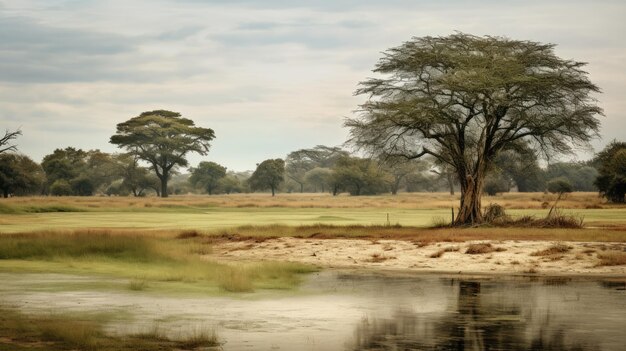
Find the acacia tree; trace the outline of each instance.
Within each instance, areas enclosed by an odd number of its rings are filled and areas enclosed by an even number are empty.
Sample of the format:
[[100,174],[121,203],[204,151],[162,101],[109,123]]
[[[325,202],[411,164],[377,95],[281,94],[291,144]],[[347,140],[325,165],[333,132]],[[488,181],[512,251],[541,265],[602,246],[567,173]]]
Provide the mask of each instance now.
[[351,129],[349,143],[386,157],[390,156],[414,159],[429,155],[453,168],[461,188],[460,207],[454,224],[463,225],[482,222],[481,195],[486,175],[491,169],[496,156],[511,145],[523,141],[542,154],[570,152],[573,145],[584,145],[597,134],[599,122],[596,116],[603,113],[590,95],[600,89],[589,80],[581,62],[561,59],[554,54],[555,45],[496,37],[479,37],[462,33],[447,36],[415,38],[385,52],[373,71],[385,77],[362,81],[356,94],[370,97],[361,107],[359,115],[344,124]]
[[186,157],[187,153],[196,152],[204,156],[209,152],[210,142],[215,138],[214,131],[209,128],[196,127],[192,120],[181,117],[180,113],[164,110],[156,110],[142,113],[138,116],[117,125],[117,133],[111,137],[110,143],[118,145],[118,147],[125,148],[128,152],[149,163],[159,179],[161,184],[161,197],[168,197],[167,185],[174,167],[189,165]]
[[257,165],[257,168],[248,180],[252,190],[263,190],[270,189],[273,197],[275,196],[275,192],[279,185],[284,181],[285,163],[282,159],[268,159]]

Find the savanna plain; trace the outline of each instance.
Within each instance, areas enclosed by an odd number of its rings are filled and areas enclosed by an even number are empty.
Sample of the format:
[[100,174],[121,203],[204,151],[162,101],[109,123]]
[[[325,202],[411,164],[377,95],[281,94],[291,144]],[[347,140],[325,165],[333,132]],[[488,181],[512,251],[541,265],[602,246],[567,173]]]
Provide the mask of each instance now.
[[[594,280],[612,287],[626,285],[626,207],[607,203],[595,193],[572,193],[557,201],[556,195],[540,193],[511,193],[483,197],[483,206],[498,203],[511,219],[540,220],[556,214],[578,222],[572,227],[544,225],[489,225],[464,228],[447,226],[459,197],[442,193],[407,193],[394,196],[349,197],[324,194],[246,194],[207,196],[173,196],[169,198],[85,197],[25,197],[5,199],[0,203],[0,350],[154,350],[243,349],[261,344],[273,346],[270,336],[282,330],[301,330],[293,336],[286,331],[283,340],[290,349],[308,344],[307,349],[324,349],[325,343],[345,342],[345,335],[334,335],[344,328],[350,329],[350,348],[367,349],[378,330],[375,321],[349,308],[382,281],[388,290],[406,283],[407,277],[421,277],[429,287],[444,278],[459,285],[461,295],[472,289],[469,281],[558,282]],[[341,319],[329,319],[323,314],[335,308]],[[302,330],[318,330],[309,336],[303,336]],[[342,318],[360,321],[354,326]]]

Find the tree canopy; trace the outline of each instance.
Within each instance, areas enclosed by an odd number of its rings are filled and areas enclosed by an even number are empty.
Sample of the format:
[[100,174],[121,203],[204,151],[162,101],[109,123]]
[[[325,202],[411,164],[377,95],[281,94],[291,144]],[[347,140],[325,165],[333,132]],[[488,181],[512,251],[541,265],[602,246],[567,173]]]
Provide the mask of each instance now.
[[606,197],[609,201],[617,203],[624,203],[626,194],[626,142],[621,142],[613,141],[597,154],[595,160],[599,167],[599,174],[594,183],[598,188],[602,196]]
[[226,176],[226,168],[214,162],[203,161],[199,163],[197,167],[191,169],[191,175],[189,179],[190,183],[195,187],[199,186],[205,189],[209,195],[212,195],[219,184],[220,180]]
[[270,189],[273,197],[275,196],[275,192],[280,184],[284,181],[285,163],[283,159],[268,159],[259,164],[253,174],[248,180],[252,190],[265,190]]
[[366,79],[355,93],[369,98],[360,108],[358,116],[347,120],[345,125],[350,128],[350,143],[360,148],[385,157],[399,157],[414,159],[429,155],[453,168],[461,188],[460,207],[454,224],[461,225],[482,222],[480,199],[486,175],[492,169],[494,160],[501,151],[514,148],[523,143],[543,155],[570,152],[575,145],[586,145],[597,133],[599,126],[598,116],[603,112],[591,95],[600,89],[588,79],[582,62],[561,59],[554,54],[555,45],[488,36],[480,37],[462,33],[457,33],[449,36],[415,38],[399,46],[386,51],[374,71],[384,77]]
[[149,163],[161,182],[161,197],[168,197],[167,184],[174,168],[178,166],[187,166],[188,162],[186,158],[187,154],[194,152],[205,155],[209,152],[210,142],[215,138],[214,130],[207,128],[196,127],[192,120],[182,117],[180,113],[163,110],[156,110],[142,113],[138,116],[118,124],[116,134],[111,137],[110,142],[126,150],[140,159]]
[[27,156],[13,153],[4,153],[0,155],[0,190],[5,198],[12,194],[25,195],[35,194],[40,192],[45,179],[45,174],[40,166]]

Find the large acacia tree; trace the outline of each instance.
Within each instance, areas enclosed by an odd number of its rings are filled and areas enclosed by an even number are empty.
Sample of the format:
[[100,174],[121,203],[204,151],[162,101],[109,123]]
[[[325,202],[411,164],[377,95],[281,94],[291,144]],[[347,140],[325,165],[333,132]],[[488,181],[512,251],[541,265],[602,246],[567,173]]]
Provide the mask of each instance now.
[[499,153],[522,143],[545,155],[570,151],[574,145],[584,145],[597,134],[599,123],[597,116],[603,112],[590,95],[600,89],[587,78],[583,63],[559,58],[554,53],[554,45],[496,37],[481,37],[458,33],[444,37],[429,37],[415,38],[399,46],[386,51],[374,70],[383,77],[368,79],[361,83],[356,94],[369,96],[368,101],[361,105],[359,116],[345,122],[351,133],[350,142],[359,147],[381,155],[414,159],[429,155],[453,168],[461,187],[460,207],[455,222],[458,226],[482,222],[481,195],[485,177]]
[[156,110],[142,113],[138,116],[117,125],[117,133],[111,137],[110,142],[124,148],[130,153],[149,163],[159,179],[161,184],[161,197],[168,197],[167,186],[173,169],[178,166],[187,166],[188,162],[186,158],[187,154],[194,152],[204,155],[208,154],[211,140],[215,139],[214,130],[207,128],[196,127],[192,120],[181,117],[180,113],[164,110]]

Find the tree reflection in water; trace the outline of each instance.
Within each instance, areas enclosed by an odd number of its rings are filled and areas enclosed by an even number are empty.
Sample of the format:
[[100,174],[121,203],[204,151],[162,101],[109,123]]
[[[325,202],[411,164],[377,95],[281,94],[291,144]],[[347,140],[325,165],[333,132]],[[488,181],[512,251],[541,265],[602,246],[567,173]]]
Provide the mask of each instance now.
[[[551,311],[522,311],[522,303],[515,304],[481,300],[481,282],[473,281],[452,281],[453,286],[459,289],[456,308],[442,313],[417,313],[401,309],[396,310],[391,319],[365,318],[357,327],[355,333],[355,350],[466,350],[470,351],[495,350],[549,350],[553,351],[578,350],[600,350],[598,343],[593,340],[574,340],[568,336],[568,327],[551,321]],[[540,319],[539,325],[532,325],[523,314],[546,313]]]

